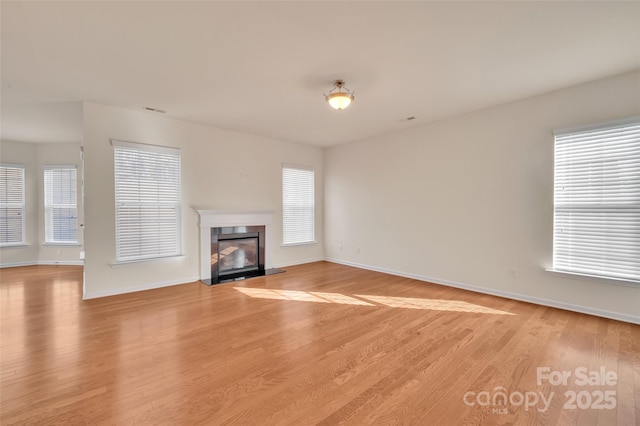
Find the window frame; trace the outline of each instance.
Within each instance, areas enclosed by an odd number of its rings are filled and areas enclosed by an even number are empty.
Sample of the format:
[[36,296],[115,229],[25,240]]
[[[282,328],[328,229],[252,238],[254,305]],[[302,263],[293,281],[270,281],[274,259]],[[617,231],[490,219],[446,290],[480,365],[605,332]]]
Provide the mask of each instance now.
[[[111,139],[111,143],[114,150],[114,182],[116,258],[114,265],[130,263],[154,261],[182,257],[182,192],[181,188],[182,168],[182,157],[181,150],[177,148]],[[174,195],[174,201],[162,201],[152,202],[148,199],[141,201],[139,197],[137,200],[126,199],[121,192],[126,189],[123,184],[121,188],[118,181],[124,177],[119,174],[119,167],[128,165],[118,163],[118,153],[121,149],[122,155],[126,151],[133,155],[151,156],[158,154],[157,160],[162,156],[174,156],[174,163],[166,163],[160,169],[164,172],[168,171],[173,173],[173,187],[178,190]],[[171,240],[175,243],[171,251],[166,250],[146,255],[142,254],[134,255],[126,254],[125,233],[121,221],[126,208],[136,207],[142,211],[142,207],[152,208],[157,207],[156,213],[160,215],[163,211],[173,210],[175,214],[174,223],[169,230],[175,238]],[[163,193],[162,197],[167,197],[167,193],[162,191],[172,188],[164,186],[161,191],[156,191],[157,194]],[[148,245],[138,245],[138,251],[142,252],[145,247],[150,247]],[[143,240],[143,231],[140,227],[138,233]],[[159,166],[149,163],[148,167]],[[170,239],[163,240],[159,239],[155,242],[162,242]],[[145,196],[153,196],[146,192]],[[163,233],[168,228],[162,228]],[[169,182],[166,178],[163,183]],[[132,161],[129,165],[135,165]]]
[[[589,220],[597,220],[598,210],[612,210],[612,214],[631,211],[631,224],[640,217],[634,212],[640,212],[640,193],[636,200],[632,193],[630,201],[624,198],[627,194],[623,191],[623,198],[617,202],[611,202],[612,191],[626,184],[629,180],[620,177],[622,169],[621,163],[630,158],[635,161],[629,168],[634,172],[640,171],[640,159],[637,155],[638,149],[633,143],[640,143],[640,117],[633,117],[622,120],[576,128],[554,131],[553,204],[553,265],[548,271],[562,275],[617,284],[637,286],[640,282],[640,272],[631,270],[627,273],[627,268],[617,274],[602,268],[598,270],[597,263],[606,263],[605,259],[611,256],[610,250],[624,249],[640,242],[640,235],[632,235],[632,243],[616,244],[615,231],[602,232],[599,236],[591,228],[594,224],[582,225],[573,225],[580,222],[580,214],[589,214]],[[582,142],[586,138],[596,139],[600,145],[589,145],[593,153],[598,146],[603,155],[591,156],[577,158],[584,154],[584,148],[577,148],[577,153],[572,157],[564,153],[559,155],[558,141],[565,144]],[[627,127],[630,133],[631,157],[624,155],[626,151],[611,159],[611,149],[604,150],[601,145],[607,142],[614,144],[616,136],[619,140]],[[577,261],[562,259],[568,249],[600,256],[600,260],[594,260],[589,264],[584,262],[585,257],[576,254]],[[567,222],[567,218],[559,216],[570,214],[569,240],[573,240],[576,230],[581,231],[582,237],[575,236],[576,242],[563,242],[561,226]],[[568,195],[561,194],[570,183],[572,187],[581,186],[582,193],[575,190]],[[597,241],[603,247],[598,250],[581,248],[585,243],[595,246]],[[584,164],[589,164],[589,182],[585,187]],[[583,169],[578,169],[572,164],[559,166],[559,162],[566,163],[567,159],[577,164],[581,163]],[[633,249],[630,256],[621,258],[629,264],[634,264]],[[596,168],[596,159],[602,163],[600,174],[590,171]],[[617,132],[620,134],[598,137],[597,132]],[[618,226],[627,226],[623,215],[617,222]],[[619,143],[613,147],[618,149],[625,145]],[[617,174],[611,179],[611,170]],[[587,266],[579,266],[580,260]],[[607,215],[607,226],[611,221]],[[585,240],[585,233],[591,239]],[[558,255],[564,249],[563,257]],[[567,174],[575,178],[566,178]],[[567,197],[574,202],[567,202]],[[584,195],[585,188],[588,195]],[[593,194],[598,193],[599,197]]]
[[[26,199],[25,194],[26,188],[26,165],[14,163],[4,163],[0,163],[0,174],[4,174],[6,172],[2,169],[19,169],[21,172],[21,202],[3,202],[0,198],[0,210],[6,210],[12,208],[20,208],[21,225],[20,223],[21,231],[21,237],[20,241],[3,242],[0,238],[0,247],[13,247],[26,246]],[[3,214],[0,219],[6,218],[7,217]],[[6,228],[7,224],[4,225]]]
[[[44,245],[58,245],[62,246],[73,245],[79,245],[78,235],[79,231],[78,218],[78,182],[77,177],[78,167],[75,165],[45,165],[43,168],[44,200],[44,229],[45,240]],[[66,203],[61,204],[53,203],[48,200],[53,197],[48,197],[47,172],[52,170],[71,170],[74,172],[73,181],[75,203]],[[53,231],[51,222],[53,218],[52,211],[57,208],[71,208],[75,210],[75,240],[56,240],[52,238]]]
[[[304,166],[289,164],[282,164],[282,170],[281,174],[282,182],[282,246],[292,246],[316,244],[316,209],[315,194],[316,180],[315,169],[310,166]],[[310,196],[311,204],[297,207],[307,208],[311,212],[310,225],[310,234],[307,234],[308,239],[291,239],[287,240],[287,227],[295,225],[287,220],[287,209],[288,207],[286,190],[287,181],[285,175],[287,171],[307,172],[311,172],[311,194],[306,194],[306,198]]]

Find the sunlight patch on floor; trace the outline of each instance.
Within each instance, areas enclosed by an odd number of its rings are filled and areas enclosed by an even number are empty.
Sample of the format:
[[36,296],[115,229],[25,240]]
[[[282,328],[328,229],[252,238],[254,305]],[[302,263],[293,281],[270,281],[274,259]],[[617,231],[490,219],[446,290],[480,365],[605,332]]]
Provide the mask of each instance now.
[[342,294],[336,293],[308,292],[291,290],[263,289],[235,287],[236,290],[251,297],[257,298],[300,301],[320,303],[326,303],[349,304],[354,305],[375,306],[367,302],[356,299]]
[[350,296],[339,293],[311,292],[292,290],[264,289],[240,287],[233,287],[238,291],[253,298],[298,301],[321,303],[330,303],[369,306],[376,306],[376,304],[397,308],[417,309],[443,311],[509,315],[514,315],[508,312],[494,309],[462,301],[385,296],[369,295],[356,295]]
[[361,300],[345,295],[338,293],[311,292],[308,293],[322,298],[334,303],[367,306],[374,306],[374,305],[365,301]]
[[430,310],[463,312],[508,315],[514,315],[511,313],[457,300],[444,300],[416,298],[400,297],[367,295],[355,295],[355,296],[384,305],[392,307]]

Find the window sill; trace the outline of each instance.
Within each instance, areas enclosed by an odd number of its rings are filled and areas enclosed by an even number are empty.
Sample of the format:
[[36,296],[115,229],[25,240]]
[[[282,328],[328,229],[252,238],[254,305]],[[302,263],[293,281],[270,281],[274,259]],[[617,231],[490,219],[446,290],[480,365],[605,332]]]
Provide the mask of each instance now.
[[179,255],[177,256],[173,256],[156,258],[142,259],[138,260],[122,261],[116,261],[110,264],[111,268],[115,268],[132,265],[143,263],[153,263],[167,261],[174,261],[186,259],[186,255]]
[[305,245],[313,245],[318,243],[315,241],[309,241],[309,242],[291,243],[286,243],[281,244],[281,247],[302,246]]
[[30,246],[29,244],[20,243],[17,243],[13,244],[6,244],[0,245],[0,248],[26,248]]
[[617,278],[605,277],[593,275],[583,274],[575,272],[564,271],[560,271],[552,269],[544,269],[549,273],[563,278],[576,279],[591,281],[607,284],[617,285],[636,288],[640,287],[640,281],[637,281],[629,279]]
[[46,246],[69,247],[79,247],[82,245],[81,244],[76,242],[72,243],[58,242],[44,242],[46,243],[42,243],[42,246]]

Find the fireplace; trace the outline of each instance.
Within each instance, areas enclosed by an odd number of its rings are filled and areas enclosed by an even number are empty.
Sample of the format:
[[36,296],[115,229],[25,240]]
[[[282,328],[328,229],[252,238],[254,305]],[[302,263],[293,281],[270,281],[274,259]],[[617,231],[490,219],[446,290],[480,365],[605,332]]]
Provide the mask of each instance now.
[[211,285],[241,279],[284,272],[285,271],[273,267],[270,254],[274,243],[272,225],[274,211],[236,211],[196,209],[200,219],[200,279],[204,284]]
[[211,284],[248,277],[263,275],[265,270],[264,259],[265,226],[238,226],[236,227],[219,227],[211,228]]

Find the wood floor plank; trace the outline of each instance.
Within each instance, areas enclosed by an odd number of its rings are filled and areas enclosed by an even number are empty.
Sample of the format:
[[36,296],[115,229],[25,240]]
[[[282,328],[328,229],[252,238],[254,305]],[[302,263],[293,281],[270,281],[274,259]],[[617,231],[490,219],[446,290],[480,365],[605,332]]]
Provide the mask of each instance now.
[[[392,424],[403,425],[630,425],[640,423],[640,326],[324,262],[288,267],[286,273],[209,287],[198,282],[87,301],[82,300],[82,268],[66,266],[17,267],[0,270],[0,424],[131,425],[147,424],[222,425]],[[567,391],[580,394],[582,406],[603,391],[613,392],[615,408],[567,408]],[[615,385],[576,385],[578,370],[615,372],[618,379]],[[569,372],[567,383],[538,382],[537,368],[548,367],[551,372]],[[517,396],[550,398],[546,408],[539,400],[533,406],[518,403]],[[499,389],[514,399],[501,403]]]

